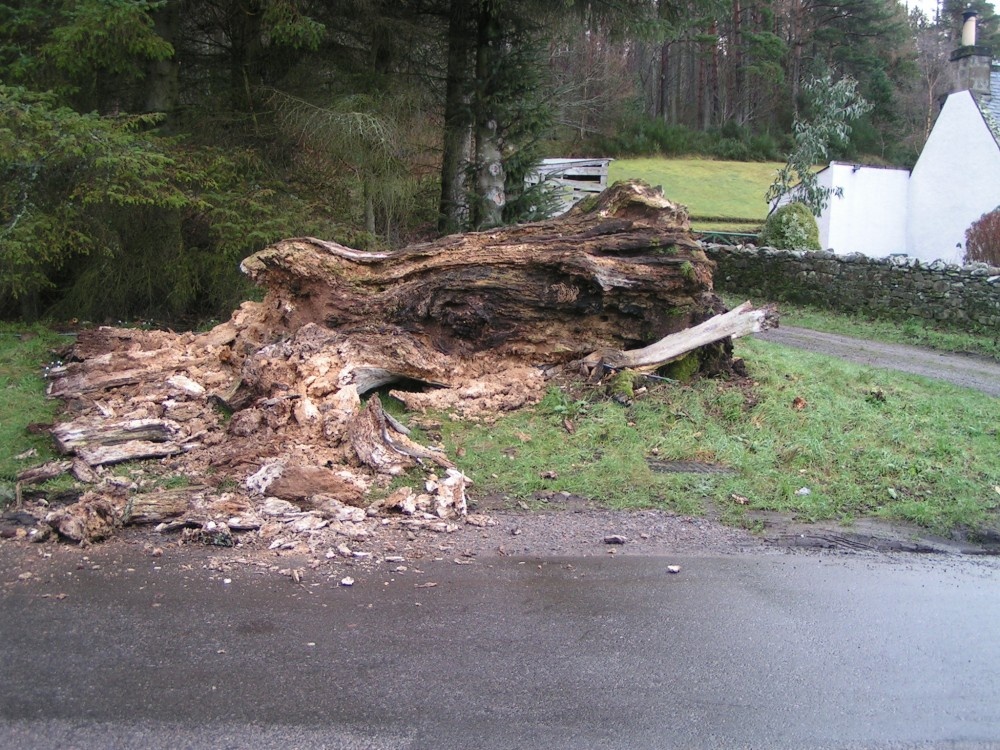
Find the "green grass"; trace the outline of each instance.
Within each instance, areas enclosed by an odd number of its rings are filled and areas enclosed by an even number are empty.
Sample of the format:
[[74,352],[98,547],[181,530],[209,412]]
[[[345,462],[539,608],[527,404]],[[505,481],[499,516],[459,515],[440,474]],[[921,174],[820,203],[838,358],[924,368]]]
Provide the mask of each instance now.
[[[32,327],[0,325],[0,391],[3,407],[0,411],[0,505],[8,498],[16,475],[20,471],[54,457],[51,440],[48,436],[29,433],[26,428],[29,424],[50,422],[57,412],[58,404],[46,399],[44,395],[45,384],[40,376],[42,367],[53,359],[52,350],[65,346],[67,339],[41,326]],[[16,457],[33,450],[34,454],[21,458]]]
[[[713,217],[751,219],[763,222],[768,208],[764,196],[777,171],[782,165],[778,163],[751,163],[688,159],[641,158],[613,160],[609,169],[609,182],[627,179],[641,179],[652,185],[662,185],[665,196],[675,202],[685,205],[693,217]],[[722,228],[725,222],[709,222],[695,221],[696,226]],[[741,225],[731,225],[738,232]],[[743,224],[743,231],[752,231]]]
[[[605,399],[602,391],[570,393],[552,389],[538,408],[514,414],[489,427],[443,421],[445,446],[454,457],[462,448],[461,468],[474,479],[476,493],[499,493],[528,501],[539,491],[564,491],[588,497],[614,508],[657,507],[695,514],[712,504],[730,521],[738,524],[746,510],[729,499],[734,493],[750,499],[749,509],[782,511],[806,520],[835,519],[846,521],[865,516],[911,521],[937,532],[994,527],[1000,522],[1000,436],[995,399],[976,392],[897,373],[886,373],[751,340],[738,342],[738,354],[746,358],[754,384],[749,387],[722,381],[702,381],[690,386],[655,384],[647,395],[627,409]],[[716,462],[737,470],[733,475],[656,473],[646,462],[650,459]],[[576,430],[570,435],[561,424],[569,415]],[[810,494],[795,494],[804,486]]]
[[[879,341],[920,346],[948,352],[974,353],[1000,360],[1000,331],[993,335],[971,333],[952,328],[936,326],[930,321],[917,318],[909,318],[901,320],[889,320],[862,315],[852,315],[780,301],[778,305],[781,323],[785,325]],[[747,297],[727,293],[720,295],[730,308],[742,303]]]

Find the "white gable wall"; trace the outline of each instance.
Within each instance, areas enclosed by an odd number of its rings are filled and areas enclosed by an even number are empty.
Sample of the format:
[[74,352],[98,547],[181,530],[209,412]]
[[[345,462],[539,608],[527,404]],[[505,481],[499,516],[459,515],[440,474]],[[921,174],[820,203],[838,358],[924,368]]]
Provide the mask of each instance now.
[[858,166],[834,162],[817,176],[819,184],[827,187],[842,188],[842,196],[831,195],[828,207],[819,218],[820,243],[823,248],[842,254],[860,251],[872,257],[882,257],[895,253],[905,253],[907,248],[906,231],[909,174],[908,170]]
[[909,200],[906,244],[908,254],[916,258],[929,261],[940,259],[954,263],[963,262],[966,229],[981,216],[1000,205],[1000,148],[970,93],[962,90],[948,97],[910,177]]

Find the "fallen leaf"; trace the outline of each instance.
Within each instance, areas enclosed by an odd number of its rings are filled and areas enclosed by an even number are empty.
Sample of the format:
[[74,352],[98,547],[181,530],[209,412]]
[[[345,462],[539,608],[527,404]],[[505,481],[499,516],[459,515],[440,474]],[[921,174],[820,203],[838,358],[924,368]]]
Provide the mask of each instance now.
[[540,477],[544,479],[558,479],[558,473],[552,470],[548,470],[540,473]]
[[804,410],[807,406],[806,400],[799,396],[796,396],[793,400],[792,405],[795,410],[800,411]]
[[740,505],[746,505],[750,503],[749,499],[745,496],[733,492],[730,496],[731,500]]
[[575,426],[572,420],[568,418],[564,418],[562,424],[564,429],[570,434],[575,434]]

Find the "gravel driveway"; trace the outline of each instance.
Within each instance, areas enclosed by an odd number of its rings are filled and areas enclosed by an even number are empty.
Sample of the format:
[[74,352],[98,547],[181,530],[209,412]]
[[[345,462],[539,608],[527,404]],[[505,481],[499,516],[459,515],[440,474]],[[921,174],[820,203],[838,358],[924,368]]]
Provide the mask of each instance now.
[[995,397],[1000,397],[1000,362],[981,355],[945,353],[913,346],[878,342],[800,328],[784,326],[756,335],[763,340],[831,356],[868,366],[897,370],[979,390]]

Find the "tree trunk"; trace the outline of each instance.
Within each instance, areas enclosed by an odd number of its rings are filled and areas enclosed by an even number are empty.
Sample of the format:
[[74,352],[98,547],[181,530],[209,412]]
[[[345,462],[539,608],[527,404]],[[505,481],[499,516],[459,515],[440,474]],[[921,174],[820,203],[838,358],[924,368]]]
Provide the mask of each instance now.
[[476,63],[475,134],[476,195],[473,206],[473,226],[477,229],[488,229],[502,224],[502,212],[506,202],[505,179],[500,138],[500,123],[497,108],[497,76],[501,74],[502,38],[499,11],[492,2],[482,2],[480,8],[477,33]]
[[[281,241],[245,260],[242,267],[254,282],[268,289],[267,307],[276,317],[270,324],[284,331],[298,331],[306,323],[318,323],[341,334],[365,333],[369,342],[401,332],[415,345],[466,356],[486,352],[495,357],[515,357],[528,352],[534,364],[565,361],[611,341],[625,349],[652,341],[708,318],[717,307],[711,281],[713,266],[690,235],[685,212],[648,187],[631,185],[606,191],[592,211],[577,210],[558,220],[445,238],[392,253],[366,253],[309,237]],[[409,377],[447,382],[450,374],[415,370]]]
[[443,149],[441,176],[441,191],[438,229],[444,233],[449,234],[468,229],[470,225],[470,214],[467,175],[472,159],[472,144],[473,118],[471,98],[472,58],[473,53],[471,4],[463,0],[452,0],[449,13],[447,75],[445,98]]
[[[176,109],[180,96],[179,63],[176,53],[171,58],[150,61],[147,66],[145,99],[143,111],[163,113],[168,116],[167,123],[168,128],[170,123],[169,117]],[[180,14],[181,10],[179,0],[170,0],[153,12],[154,28],[156,34],[173,45],[177,44],[180,27]]]
[[238,111],[255,113],[254,91],[259,83],[260,63],[263,52],[263,44],[261,36],[262,17],[263,9],[260,0],[238,0],[230,31],[230,93],[232,106]]

